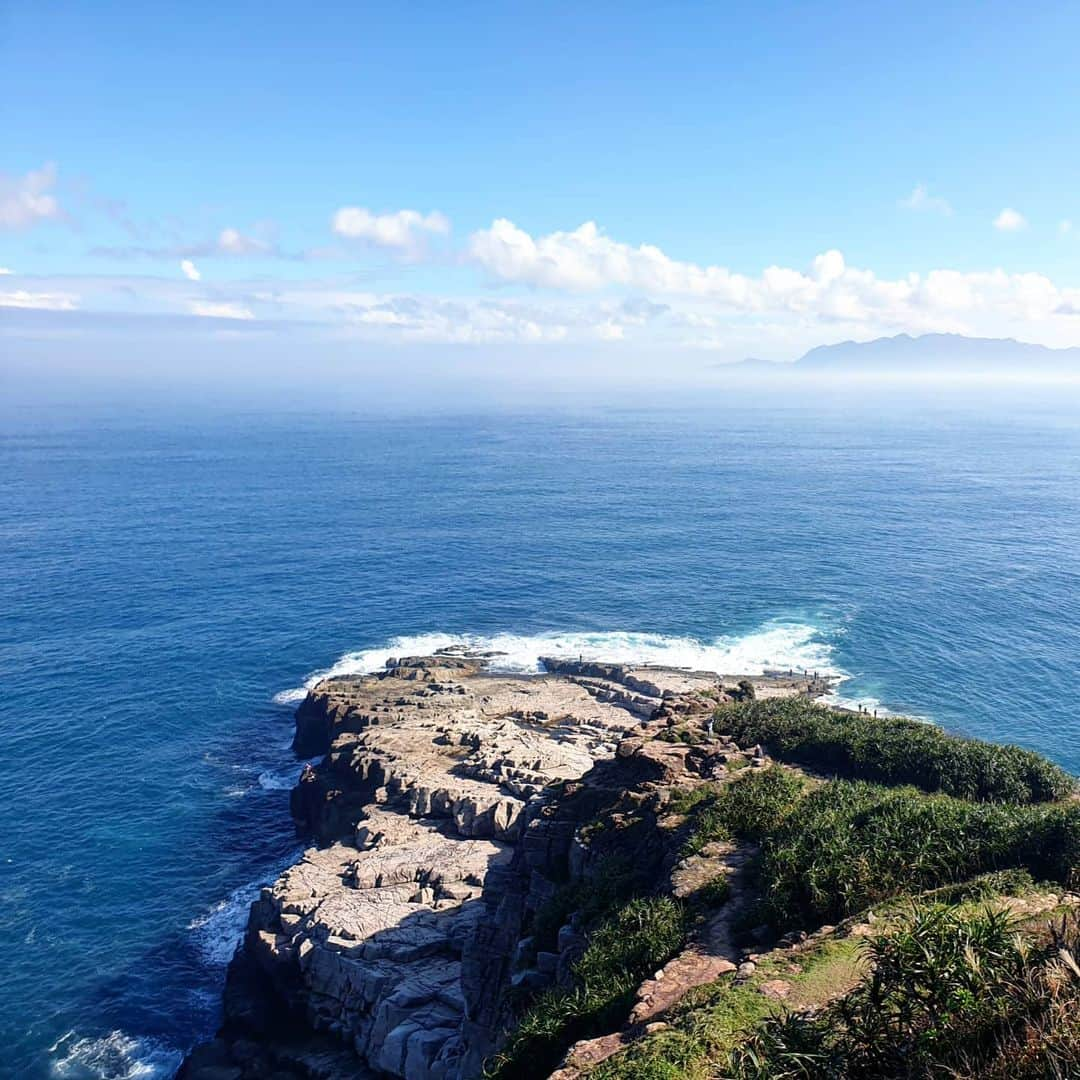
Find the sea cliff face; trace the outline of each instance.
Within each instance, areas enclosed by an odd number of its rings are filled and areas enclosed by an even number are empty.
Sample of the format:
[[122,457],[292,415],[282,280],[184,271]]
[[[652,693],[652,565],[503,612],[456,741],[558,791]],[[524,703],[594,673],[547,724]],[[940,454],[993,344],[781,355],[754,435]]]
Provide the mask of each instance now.
[[[586,941],[572,917],[544,942],[532,935],[534,917],[566,883],[602,876],[613,855],[632,860],[638,873],[687,875],[685,863],[676,868],[655,824],[673,785],[693,785],[755,758],[711,731],[695,745],[653,737],[693,720],[701,731],[716,704],[748,692],[718,675],[553,659],[542,676],[508,676],[489,673],[484,657],[443,656],[394,659],[378,675],[329,679],[315,686],[297,711],[295,748],[301,756],[325,755],[318,767],[305,769],[290,801],[298,827],[317,842],[253,904],[243,944],[229,968],[223,1028],[216,1039],[192,1051],[179,1073],[183,1080],[247,1080],[254,1077],[392,1076],[412,1080],[466,1080],[478,1076],[506,1030],[514,996],[567,982]],[[814,694],[825,688],[805,679],[756,679],[758,695]],[[720,869],[737,874],[738,859]]]

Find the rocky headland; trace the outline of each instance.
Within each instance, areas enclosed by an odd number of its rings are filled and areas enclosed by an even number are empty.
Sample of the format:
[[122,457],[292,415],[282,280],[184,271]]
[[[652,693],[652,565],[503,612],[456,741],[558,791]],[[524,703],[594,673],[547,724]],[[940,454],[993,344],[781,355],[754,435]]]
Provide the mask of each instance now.
[[[601,894],[612,875],[679,898],[728,875],[737,885],[749,852],[724,844],[689,858],[680,857],[663,825],[672,793],[766,764],[762,749],[732,740],[712,719],[719,704],[751,698],[817,697],[829,687],[811,675],[779,674],[753,677],[549,658],[543,674],[512,676],[489,671],[489,656],[447,655],[393,659],[378,674],[327,679],[314,687],[297,710],[294,747],[300,757],[323,755],[320,765],[305,768],[290,800],[296,824],[315,844],[254,902],[242,945],[228,970],[224,1024],[216,1039],[193,1050],[179,1072],[182,1080],[248,1080],[257,1077],[399,1077],[408,1080],[473,1080],[503,1041],[522,1002],[550,987],[570,986],[587,941],[582,905],[566,898],[584,882]],[[736,968],[740,955],[728,939],[729,904],[723,917],[702,920],[665,972],[642,984],[629,1024],[643,1025],[686,990]],[[618,1048],[620,1036],[612,1031],[608,1043],[583,1041],[578,1059],[598,1061]],[[578,1073],[573,1053],[563,1065],[565,1076]]]

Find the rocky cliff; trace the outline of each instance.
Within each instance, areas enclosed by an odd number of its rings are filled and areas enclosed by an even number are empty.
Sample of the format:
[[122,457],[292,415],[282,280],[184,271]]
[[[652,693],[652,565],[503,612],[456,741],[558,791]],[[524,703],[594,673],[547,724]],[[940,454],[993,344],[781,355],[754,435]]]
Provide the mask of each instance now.
[[[662,880],[675,893],[694,866],[675,862],[658,824],[672,789],[717,777],[736,764],[752,764],[753,754],[714,734],[707,720],[718,702],[750,692],[737,677],[551,658],[542,676],[492,674],[484,657],[444,655],[394,660],[375,676],[330,678],[315,687],[297,711],[295,748],[301,756],[325,755],[318,767],[305,769],[290,801],[298,827],[317,842],[254,903],[243,944],[229,969],[222,1032],[190,1055],[179,1073],[184,1080],[245,1080],[256,1077],[400,1077],[406,1080],[471,1080],[498,1046],[520,997],[568,980],[586,942],[574,914],[542,933],[537,919],[559,909],[551,901],[572,882],[602,882],[617,856],[643,881]],[[753,679],[758,695],[814,694],[825,687],[793,676]],[[712,978],[723,949],[711,948],[699,972],[693,948],[678,960],[690,980]],[[650,992],[644,988],[634,1019],[648,1018]],[[737,875],[742,856],[737,854],[719,869]],[[681,739],[689,721],[698,735]]]

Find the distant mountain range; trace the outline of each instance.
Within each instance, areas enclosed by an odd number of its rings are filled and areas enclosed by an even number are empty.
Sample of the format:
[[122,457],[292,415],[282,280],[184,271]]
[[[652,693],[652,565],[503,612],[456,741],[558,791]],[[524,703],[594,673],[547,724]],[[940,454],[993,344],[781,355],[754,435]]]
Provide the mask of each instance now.
[[745,360],[741,367],[758,370],[787,368],[801,371],[924,372],[936,371],[972,373],[1029,372],[1080,372],[1080,348],[1055,348],[1008,339],[971,338],[955,334],[929,334],[915,337],[902,334],[865,342],[850,341],[813,348],[793,364],[774,364],[754,359]]

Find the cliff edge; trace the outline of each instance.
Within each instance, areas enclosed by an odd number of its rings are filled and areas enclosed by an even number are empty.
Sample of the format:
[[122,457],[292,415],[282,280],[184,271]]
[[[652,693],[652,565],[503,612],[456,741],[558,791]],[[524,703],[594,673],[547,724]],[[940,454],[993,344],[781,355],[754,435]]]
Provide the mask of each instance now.
[[[393,660],[377,675],[327,679],[314,687],[296,712],[295,750],[302,756],[326,755],[316,768],[306,768],[290,800],[297,826],[318,842],[254,902],[243,943],[229,969],[223,1028],[216,1039],[193,1050],[178,1073],[183,1080],[245,1080],[256,1077],[400,1077],[406,1080],[468,1080],[479,1075],[511,1020],[516,998],[569,982],[586,940],[572,919],[539,941],[534,924],[568,883],[606,875],[617,857],[643,883],[671,870],[671,851],[656,824],[671,786],[692,785],[754,760],[730,740],[714,736],[708,718],[719,704],[753,693],[766,697],[819,694],[826,685],[797,675],[742,679],[702,673],[551,658],[543,675],[493,675],[482,656],[441,655]],[[655,736],[677,731],[692,720],[703,736],[695,745]],[[600,834],[584,843],[581,828],[591,823]],[[715,962],[698,973],[716,975]]]

